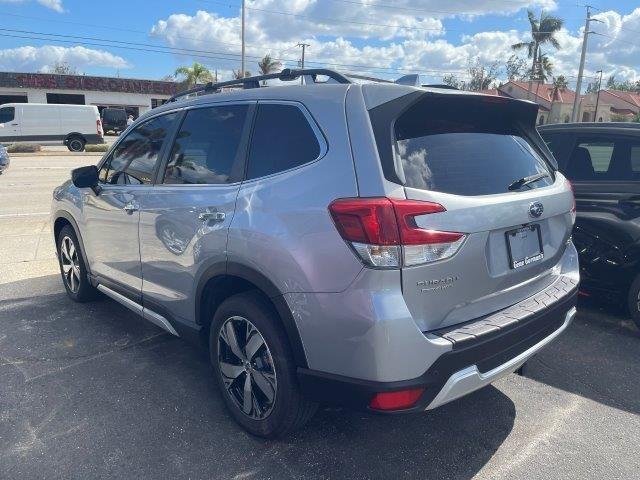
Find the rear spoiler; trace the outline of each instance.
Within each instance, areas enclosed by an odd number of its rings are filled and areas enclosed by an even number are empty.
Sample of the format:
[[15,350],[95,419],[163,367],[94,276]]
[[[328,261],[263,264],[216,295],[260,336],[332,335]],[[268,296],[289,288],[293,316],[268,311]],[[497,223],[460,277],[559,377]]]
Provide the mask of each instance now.
[[[460,108],[462,115],[460,119],[464,119],[464,112],[471,112],[478,113],[478,109],[486,108],[487,122],[496,121],[512,123],[525,133],[528,139],[538,150],[554,170],[558,170],[557,162],[535,128],[538,114],[538,105],[533,102],[504,97],[453,90],[415,90],[407,94],[381,104],[369,110],[372,128],[378,148],[380,159],[386,178],[402,185],[406,183],[402,166],[395,164],[398,160],[394,154],[394,134],[392,130],[396,119],[408,110],[423,102],[435,102],[433,113],[437,113],[437,107],[447,108]],[[445,105],[436,105],[444,101],[448,103]]]

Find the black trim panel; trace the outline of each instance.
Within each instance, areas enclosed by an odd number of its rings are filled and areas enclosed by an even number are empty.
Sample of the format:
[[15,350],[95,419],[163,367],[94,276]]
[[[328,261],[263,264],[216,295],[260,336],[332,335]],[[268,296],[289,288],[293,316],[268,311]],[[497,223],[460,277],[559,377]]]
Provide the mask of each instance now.
[[444,354],[418,378],[394,382],[378,382],[358,379],[300,368],[297,372],[299,383],[304,394],[315,401],[333,403],[366,410],[371,399],[375,393],[425,387],[425,391],[415,406],[409,409],[381,413],[405,413],[425,410],[453,374],[471,365],[477,365],[480,372],[487,372],[524,352],[550,335],[564,324],[567,312],[576,305],[578,289],[574,289],[560,301],[534,314],[525,322],[518,323],[514,328],[508,329],[491,336],[487,339],[480,337]]
[[[76,236],[79,242],[83,259],[84,259],[86,269],[89,275],[91,275],[90,265],[88,259],[80,230],[76,221],[72,215],[68,211],[64,210],[59,210],[55,213],[53,222],[52,227],[54,227],[57,220],[63,218],[69,222],[75,230]],[[55,238],[55,228],[54,229],[54,241],[56,244],[57,249],[57,238]]]
[[204,288],[208,281],[216,277],[225,276],[236,277],[251,283],[267,295],[275,307],[281,320],[289,341],[295,361],[297,366],[306,368],[308,366],[302,342],[296,324],[289,307],[281,292],[266,276],[251,268],[241,264],[233,262],[228,262],[225,264],[222,262],[208,267],[199,278],[196,292],[195,319],[198,324],[202,324],[200,306]]

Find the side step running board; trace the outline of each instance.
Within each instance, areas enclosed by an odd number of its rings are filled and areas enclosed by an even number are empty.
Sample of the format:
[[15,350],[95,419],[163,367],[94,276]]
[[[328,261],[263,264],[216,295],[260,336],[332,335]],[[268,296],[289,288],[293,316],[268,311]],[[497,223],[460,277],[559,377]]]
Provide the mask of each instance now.
[[155,312],[122,295],[107,287],[101,284],[98,284],[97,289],[114,300],[133,311],[147,320],[170,333],[176,336],[180,336],[166,318]]

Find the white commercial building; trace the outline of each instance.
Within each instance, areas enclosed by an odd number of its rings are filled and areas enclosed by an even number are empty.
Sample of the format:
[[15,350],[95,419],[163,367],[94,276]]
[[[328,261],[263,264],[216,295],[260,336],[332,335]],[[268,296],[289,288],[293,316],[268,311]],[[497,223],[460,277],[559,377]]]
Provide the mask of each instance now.
[[0,104],[7,103],[43,103],[96,105],[100,111],[105,107],[115,107],[124,108],[136,118],[148,110],[162,104],[177,91],[177,84],[173,82],[78,75],[68,75],[29,73],[0,72]]

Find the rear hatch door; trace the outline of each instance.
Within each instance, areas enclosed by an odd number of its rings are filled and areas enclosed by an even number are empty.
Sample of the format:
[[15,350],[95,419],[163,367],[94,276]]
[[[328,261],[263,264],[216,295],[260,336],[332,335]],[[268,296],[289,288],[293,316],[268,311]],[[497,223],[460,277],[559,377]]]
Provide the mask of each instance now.
[[417,229],[463,234],[453,247],[448,247],[447,235],[433,237],[446,239],[444,244],[434,247],[404,246],[404,264],[402,270],[403,296],[414,318],[424,332],[479,318],[519,302],[543,289],[553,281],[553,271],[563,252],[572,227],[572,193],[564,177],[555,171],[554,161],[535,130],[536,105],[504,98],[454,93],[427,93],[423,94],[397,116],[392,126],[393,172],[390,179],[403,184],[406,198],[440,204],[445,211],[414,216],[411,220]]

